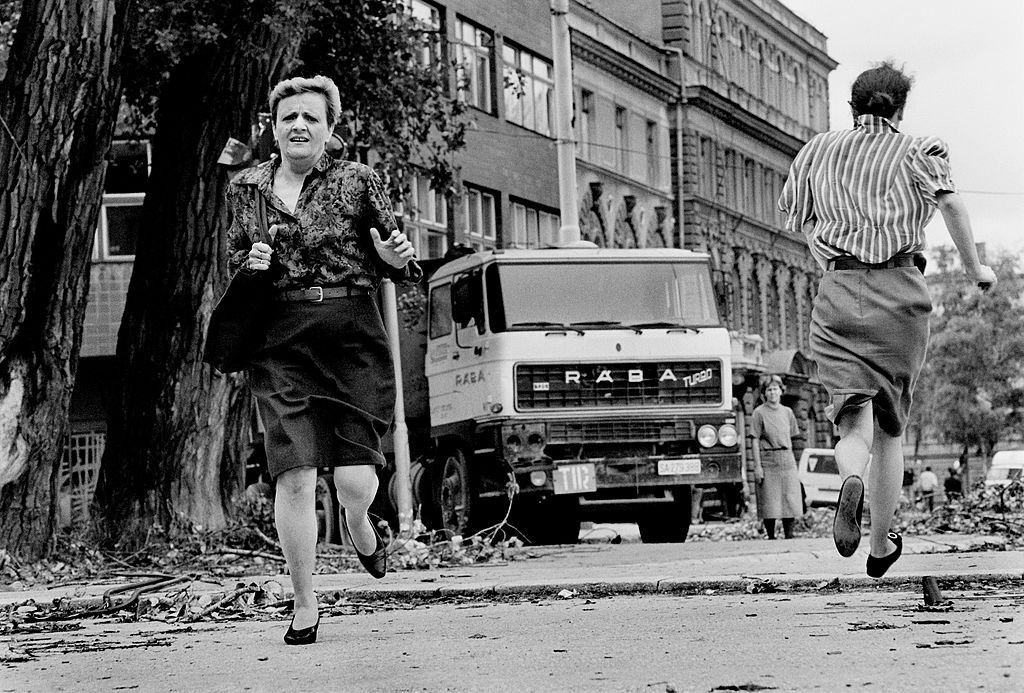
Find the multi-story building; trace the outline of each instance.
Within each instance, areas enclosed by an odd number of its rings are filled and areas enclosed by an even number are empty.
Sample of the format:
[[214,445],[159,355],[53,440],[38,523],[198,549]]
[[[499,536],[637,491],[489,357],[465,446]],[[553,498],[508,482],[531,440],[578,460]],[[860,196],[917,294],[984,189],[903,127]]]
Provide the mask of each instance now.
[[[604,246],[627,247],[668,246],[700,250],[711,254],[719,304],[734,335],[737,393],[749,410],[760,373],[783,372],[790,386],[787,398],[806,418],[811,440],[824,445],[832,436],[822,414],[820,389],[813,386],[813,366],[804,355],[811,303],[818,271],[801,238],[784,231],[776,203],[790,162],[803,142],[827,127],[827,75],[836,65],[825,51],[825,36],[774,0],[573,0],[570,5],[578,198],[582,237]],[[405,0],[408,11],[441,38],[424,49],[421,60],[452,60],[452,92],[467,102],[473,122],[465,149],[456,156],[464,191],[452,199],[432,190],[426,175],[411,175],[409,196],[400,207],[406,229],[423,258],[442,257],[455,242],[474,248],[535,247],[557,243],[560,224],[557,165],[553,119],[553,68],[549,1]],[[118,142],[94,249],[88,311],[72,412],[70,448],[75,459],[99,461],[105,424],[104,385],[112,376],[112,357],[128,284],[149,157],[147,143]]]

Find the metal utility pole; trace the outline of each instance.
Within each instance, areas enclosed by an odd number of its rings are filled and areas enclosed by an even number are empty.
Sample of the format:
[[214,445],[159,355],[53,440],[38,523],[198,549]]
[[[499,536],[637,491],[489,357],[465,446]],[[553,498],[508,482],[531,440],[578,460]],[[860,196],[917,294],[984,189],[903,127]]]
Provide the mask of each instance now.
[[572,124],[573,102],[573,90],[570,36],[568,22],[569,0],[550,0],[554,70],[554,119],[557,153],[561,226],[560,230],[561,242],[566,245],[579,243],[580,233],[577,200],[577,188],[574,134]]
[[400,345],[396,287],[390,279],[384,279],[382,283],[385,321],[394,368],[396,399],[395,403],[393,436],[396,482],[396,496],[400,534],[407,536],[411,532],[413,516],[410,467],[411,460],[404,406],[404,391]]

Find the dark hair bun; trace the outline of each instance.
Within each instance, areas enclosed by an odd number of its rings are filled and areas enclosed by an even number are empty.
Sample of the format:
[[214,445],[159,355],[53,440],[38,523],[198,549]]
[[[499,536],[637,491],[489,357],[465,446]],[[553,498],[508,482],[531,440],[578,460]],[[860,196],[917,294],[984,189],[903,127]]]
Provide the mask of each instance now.
[[886,61],[876,67],[862,72],[857,78],[852,86],[850,103],[855,115],[869,114],[887,118],[891,117],[904,106],[913,80],[890,62]]
[[894,103],[892,96],[885,92],[875,91],[870,96],[866,105],[869,112],[872,112],[876,110],[886,110],[893,109]]

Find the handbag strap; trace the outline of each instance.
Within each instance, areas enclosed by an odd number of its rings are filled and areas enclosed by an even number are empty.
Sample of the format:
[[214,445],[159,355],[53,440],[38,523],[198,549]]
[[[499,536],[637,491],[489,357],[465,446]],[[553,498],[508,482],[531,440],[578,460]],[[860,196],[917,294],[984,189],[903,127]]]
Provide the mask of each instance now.
[[273,246],[273,237],[270,236],[268,220],[266,199],[255,185],[253,189],[255,197],[256,227],[254,238],[254,242],[263,242]]

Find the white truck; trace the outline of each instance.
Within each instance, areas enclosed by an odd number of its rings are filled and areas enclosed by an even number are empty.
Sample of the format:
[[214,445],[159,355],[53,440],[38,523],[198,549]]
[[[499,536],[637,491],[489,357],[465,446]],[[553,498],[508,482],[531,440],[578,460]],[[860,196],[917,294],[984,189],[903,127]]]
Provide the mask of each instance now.
[[440,265],[424,286],[406,289],[399,299],[403,309],[402,358],[413,465],[414,498],[426,524],[460,535],[500,520],[512,502],[510,522],[534,543],[576,542],[581,520],[638,522],[643,541],[685,541],[691,520],[691,486],[742,483],[740,443],[731,392],[730,339],[716,308],[707,255],[684,250],[575,248],[481,251]]

